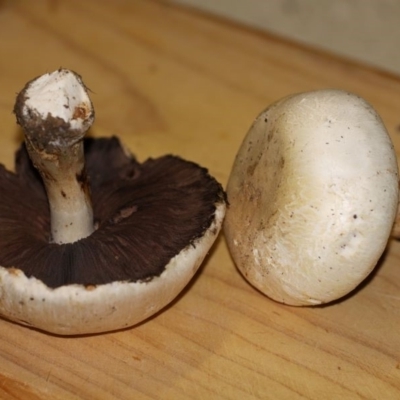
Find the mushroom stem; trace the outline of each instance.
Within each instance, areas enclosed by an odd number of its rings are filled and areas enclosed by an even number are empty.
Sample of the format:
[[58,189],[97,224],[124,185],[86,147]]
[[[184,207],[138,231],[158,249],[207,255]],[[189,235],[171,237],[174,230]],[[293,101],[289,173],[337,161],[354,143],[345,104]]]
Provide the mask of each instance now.
[[43,75],[29,82],[18,95],[14,110],[18,122],[23,128],[25,132],[25,142],[30,158],[42,177],[46,190],[49,202],[51,222],[51,241],[58,244],[71,243],[88,236],[94,231],[92,207],[88,182],[85,169],[84,160],[83,137],[93,122],[94,118],[94,111],[85,86],[80,76],[74,72],[64,69],[60,69],[54,72]]
[[92,206],[91,201],[88,182],[86,175],[84,163],[83,144],[82,140],[70,146],[60,146],[57,150],[57,154],[53,153],[40,152],[26,139],[27,148],[32,161],[41,174],[46,190],[50,207],[51,223],[51,241],[59,244],[66,243],[71,243],[88,236],[94,231]]

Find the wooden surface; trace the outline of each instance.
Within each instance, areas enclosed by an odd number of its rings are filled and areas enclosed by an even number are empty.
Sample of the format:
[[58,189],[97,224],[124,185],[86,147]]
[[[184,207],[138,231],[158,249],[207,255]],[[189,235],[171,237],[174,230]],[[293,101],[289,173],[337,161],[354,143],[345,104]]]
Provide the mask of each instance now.
[[[353,294],[333,305],[314,308],[295,308],[274,303],[247,284],[235,268],[221,237],[195,279],[178,299],[161,313],[141,325],[125,331],[86,337],[64,338],[47,335],[0,319],[0,398],[5,399],[295,399],[400,399],[400,243],[392,241],[385,258],[367,282]],[[139,0],[31,1],[0,1],[0,160],[12,169],[14,151],[20,143],[21,136],[11,113],[16,92],[32,77],[62,66],[79,71],[92,91],[98,119],[91,133],[95,136],[118,134],[140,159],[167,153],[175,153],[206,166],[225,186],[236,151],[254,117],[272,101],[294,92],[330,87],[354,91],[369,100],[381,114],[399,151],[400,147],[400,81],[393,77],[338,59],[160,2]]]

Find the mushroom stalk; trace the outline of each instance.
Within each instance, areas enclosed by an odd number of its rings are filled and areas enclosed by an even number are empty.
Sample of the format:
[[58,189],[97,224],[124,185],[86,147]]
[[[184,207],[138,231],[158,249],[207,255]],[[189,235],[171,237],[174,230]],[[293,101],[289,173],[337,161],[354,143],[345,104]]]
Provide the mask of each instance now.
[[65,243],[71,243],[88,236],[93,232],[93,215],[88,183],[86,176],[84,164],[83,145],[82,140],[70,146],[63,146],[57,147],[57,153],[48,153],[44,151],[39,151],[26,139],[27,148],[32,161],[41,174],[46,190],[49,202],[51,219],[51,240],[56,243],[60,244]]
[[23,127],[25,134],[25,142],[30,158],[42,177],[48,197],[51,220],[51,241],[58,244],[71,243],[88,236],[94,231],[92,207],[88,182],[85,169],[83,143],[83,137],[94,121],[94,111],[85,86],[80,76],[73,72],[65,69],[60,69],[52,73],[43,75],[29,82],[19,94],[14,110],[19,124]]

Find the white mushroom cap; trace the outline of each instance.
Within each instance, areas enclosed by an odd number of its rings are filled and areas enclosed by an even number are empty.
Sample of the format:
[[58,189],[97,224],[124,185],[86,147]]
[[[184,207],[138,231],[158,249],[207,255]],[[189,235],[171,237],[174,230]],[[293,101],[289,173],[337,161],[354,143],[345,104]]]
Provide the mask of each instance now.
[[225,203],[217,203],[214,220],[203,236],[185,248],[170,261],[161,275],[145,282],[123,282],[119,281],[92,287],[74,284],[52,289],[36,278],[27,278],[21,270],[0,267],[0,315],[4,315],[9,319],[25,325],[36,327],[55,334],[70,335],[103,332],[125,328],[136,324],[151,316],[171,302],[181,291],[194,275],[217,236],[225,214]]
[[380,118],[370,105],[358,96],[338,90],[322,90],[292,96],[275,103],[257,118],[247,135],[239,151],[233,167],[227,189],[228,200],[230,204],[224,224],[226,239],[233,258],[241,272],[256,288],[277,301],[293,305],[315,305],[338,299],[351,291],[371,272],[385,249],[395,219],[399,193],[397,161],[392,143]]

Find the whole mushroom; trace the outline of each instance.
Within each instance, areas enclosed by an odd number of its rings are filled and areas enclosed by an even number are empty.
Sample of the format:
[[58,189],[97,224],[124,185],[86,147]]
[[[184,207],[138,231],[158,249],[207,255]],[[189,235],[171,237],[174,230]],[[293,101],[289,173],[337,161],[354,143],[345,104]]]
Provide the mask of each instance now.
[[[349,293],[373,270],[385,248],[393,227],[398,206],[399,186],[398,166],[393,145],[379,116],[367,102],[356,95],[338,90],[321,90],[287,97],[272,105],[259,115],[248,132],[236,157],[227,187],[227,194],[230,205],[224,223],[224,231],[229,249],[237,266],[247,280],[262,292],[276,301],[292,305],[315,305],[330,302]],[[400,236],[400,222],[397,214],[398,221],[393,233]]]
[[217,236],[225,213],[225,194],[220,185],[205,169],[195,164],[170,155],[139,163],[121,144],[117,138],[83,139],[94,119],[94,111],[86,88],[78,74],[66,69],[60,69],[31,80],[18,95],[14,110],[18,122],[25,130],[25,144],[17,154],[15,174],[0,166],[0,185],[2,192],[0,203],[0,315],[19,323],[57,334],[69,335],[110,331],[134,325],[154,314],[174,299],[194,275]]

